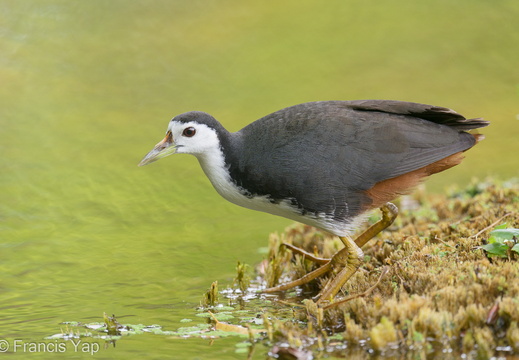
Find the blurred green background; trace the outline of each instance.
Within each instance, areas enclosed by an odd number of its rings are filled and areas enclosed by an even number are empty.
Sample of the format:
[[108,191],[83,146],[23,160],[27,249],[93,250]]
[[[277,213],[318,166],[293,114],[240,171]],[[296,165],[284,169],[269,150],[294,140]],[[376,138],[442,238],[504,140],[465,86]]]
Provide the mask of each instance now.
[[[519,2],[514,0],[373,1],[348,0],[247,2],[235,0],[208,1],[122,0],[99,1],[0,0],[0,321],[0,338],[38,340],[58,332],[62,321],[100,321],[103,311],[116,314],[122,322],[161,324],[167,329],[178,329],[180,319],[189,316],[212,281],[231,283],[237,259],[254,265],[263,259],[257,249],[266,245],[269,232],[281,231],[290,221],[236,207],[217,196],[193,157],[177,155],[141,169],[135,165],[162,138],[170,117],[189,110],[208,111],[233,132],[258,118],[289,105],[319,100],[388,99],[405,100],[450,107],[468,117],[483,117],[493,124],[481,131],[488,138],[469,152],[463,164],[428,180],[428,190],[439,192],[451,184],[467,185],[471,178],[492,175],[502,179],[518,176],[519,100]],[[183,354],[177,358],[246,358],[235,353],[234,340],[217,340],[210,348],[206,340],[174,340],[159,336],[137,336],[120,340],[117,347],[100,351],[98,358],[145,356],[151,358]]]

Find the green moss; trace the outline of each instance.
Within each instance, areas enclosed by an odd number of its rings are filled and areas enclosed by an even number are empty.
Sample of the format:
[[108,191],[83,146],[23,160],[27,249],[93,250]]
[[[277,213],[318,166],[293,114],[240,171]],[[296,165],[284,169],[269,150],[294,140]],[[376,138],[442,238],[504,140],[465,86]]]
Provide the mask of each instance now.
[[[341,334],[348,351],[342,351],[337,344],[336,352],[346,355],[357,346],[384,352],[395,347],[400,350],[419,349],[425,354],[440,352],[444,349],[480,358],[491,357],[498,353],[498,349],[519,349],[519,263],[513,256],[489,257],[483,246],[491,239],[503,235],[495,227],[505,222],[510,230],[501,238],[514,241],[515,232],[519,225],[519,186],[517,182],[498,183],[489,180],[483,183],[474,183],[467,188],[451,191],[449,196],[428,196],[421,191],[412,199],[422,210],[406,210],[403,205],[397,222],[363,247],[366,262],[341,290],[344,297],[361,293],[377,282],[382,266],[390,266],[389,272],[369,295],[355,298],[339,306],[325,310],[317,308],[311,299],[304,301],[305,307],[294,307],[294,318],[307,323],[303,328],[278,329],[278,340],[298,344],[294,339],[317,338],[323,334]],[[300,277],[317,266],[296,255],[292,258],[280,243],[285,242],[304,249],[320,257],[331,257],[341,246],[337,239],[305,225],[294,225],[281,235],[274,234],[270,236],[269,264],[274,267],[265,269],[267,287]],[[307,299],[317,294],[327,279],[318,279],[301,287],[301,295]],[[493,322],[488,322],[489,314],[493,308],[496,312]],[[281,324],[292,323],[286,319]],[[294,297],[295,303],[302,300]]]
[[218,286],[218,282],[214,281],[211,285],[207,292],[204,295],[200,304],[204,307],[213,307],[218,304],[219,299]]
[[397,331],[393,323],[386,317],[382,317],[379,323],[372,328],[369,333],[370,339],[370,344],[374,350],[381,351],[391,346],[397,345]]

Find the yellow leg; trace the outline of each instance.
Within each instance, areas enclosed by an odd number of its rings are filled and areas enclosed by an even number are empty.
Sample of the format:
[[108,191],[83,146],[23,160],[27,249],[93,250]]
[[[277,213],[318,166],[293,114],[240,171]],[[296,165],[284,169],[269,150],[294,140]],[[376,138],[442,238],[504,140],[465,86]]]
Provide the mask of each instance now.
[[288,246],[295,251],[306,256],[310,255],[310,260],[316,260],[317,264],[326,261],[323,266],[307,274],[299,279],[286,284],[266,289],[262,291],[269,293],[287,290],[297,286],[305,284],[316,278],[321,276],[328,272],[334,268],[342,268],[339,272],[324,288],[319,295],[319,299],[316,303],[320,304],[324,301],[328,301],[332,300],[342,287],[357,270],[361,263],[363,258],[363,253],[361,247],[380,232],[392,224],[398,213],[397,207],[391,203],[387,203],[380,208],[382,212],[382,219],[378,221],[357,237],[355,241],[347,237],[340,237],[341,241],[345,244],[345,247],[337,252],[332,258],[328,260],[314,257],[310,254],[300,249],[292,246]]
[[325,301],[332,301],[335,296],[347,281],[357,270],[361,265],[364,255],[362,249],[351,239],[347,237],[339,237],[345,243],[345,247],[336,253],[330,261],[335,267],[342,268],[331,281],[330,280],[321,291],[317,303],[318,305]]
[[339,273],[322,289],[317,304],[319,305],[324,301],[332,301],[335,296],[349,279],[357,270],[362,262],[364,256],[361,247],[365,245],[372,238],[392,224],[398,215],[398,209],[393,203],[387,203],[380,208],[383,218],[371,226],[361,234],[354,241],[347,237],[340,237],[341,241],[345,244],[345,248],[342,249],[333,256],[331,261],[343,266]]
[[398,214],[398,210],[397,206],[389,202],[384,204],[380,209],[382,213],[382,219],[377,222],[370,227],[356,238],[355,242],[357,246],[362,247],[371,239],[379,233],[388,227],[393,223],[396,218]]
[[282,245],[289,249],[294,253],[296,253],[305,257],[305,259],[321,265],[323,265],[327,263],[331,259],[327,258],[321,258],[317,257],[310,253],[306,251],[291,244],[286,243],[282,243]]
[[288,290],[297,286],[303,285],[309,282],[314,279],[323,275],[332,269],[332,261],[330,260],[329,262],[315,270],[309,273],[294,281],[281,285],[274,287],[268,288],[263,290],[264,293],[270,293]]

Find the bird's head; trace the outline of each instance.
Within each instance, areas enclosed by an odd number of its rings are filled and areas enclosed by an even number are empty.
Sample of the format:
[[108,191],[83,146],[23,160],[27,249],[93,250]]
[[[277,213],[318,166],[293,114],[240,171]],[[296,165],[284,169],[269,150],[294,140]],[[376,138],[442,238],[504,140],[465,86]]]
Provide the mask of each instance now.
[[156,145],[142,160],[138,166],[143,166],[175,153],[184,153],[199,156],[219,148],[219,142],[217,129],[224,129],[212,116],[206,113],[193,111],[176,116],[170,121],[165,138]]

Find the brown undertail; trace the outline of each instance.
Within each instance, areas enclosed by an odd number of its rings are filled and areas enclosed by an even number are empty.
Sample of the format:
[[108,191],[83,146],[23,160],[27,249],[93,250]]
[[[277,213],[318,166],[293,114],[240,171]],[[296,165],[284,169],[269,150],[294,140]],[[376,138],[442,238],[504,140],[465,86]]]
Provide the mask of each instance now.
[[[380,207],[384,204],[393,200],[399,196],[407,194],[413,191],[415,187],[423,181],[429,176],[443,171],[457,165],[464,159],[463,151],[454,154],[421,168],[394,178],[384,180],[376,184],[370,189],[366,191],[366,193],[372,201],[372,202],[367,209],[372,209]],[[484,139],[483,134],[470,134],[474,136],[476,143]]]

